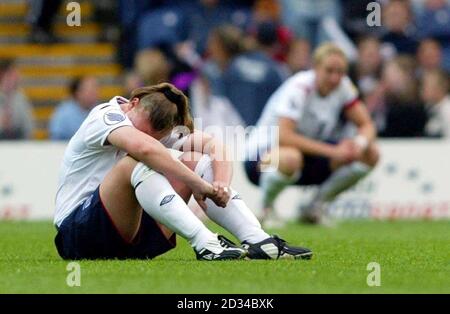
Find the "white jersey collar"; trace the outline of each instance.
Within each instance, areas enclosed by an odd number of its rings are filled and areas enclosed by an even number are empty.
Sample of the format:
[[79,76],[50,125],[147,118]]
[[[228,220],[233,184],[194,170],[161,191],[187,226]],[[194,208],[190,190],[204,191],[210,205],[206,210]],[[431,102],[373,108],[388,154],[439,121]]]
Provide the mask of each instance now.
[[112,105],[118,105],[120,106],[121,104],[128,103],[129,101],[129,100],[121,96],[115,96],[108,102]]

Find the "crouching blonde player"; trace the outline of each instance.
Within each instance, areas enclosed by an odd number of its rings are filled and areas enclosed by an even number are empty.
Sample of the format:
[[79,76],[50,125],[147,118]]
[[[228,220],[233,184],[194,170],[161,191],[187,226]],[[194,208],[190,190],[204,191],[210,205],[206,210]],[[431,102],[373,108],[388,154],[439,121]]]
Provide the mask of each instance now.
[[[241,259],[245,256],[256,259],[299,258],[310,258],[311,250],[289,246],[283,239],[270,236],[262,230],[258,221],[233,189],[229,186],[231,179],[231,163],[214,159],[214,154],[220,145],[204,134],[195,132],[188,135],[178,132],[176,126],[184,126],[193,132],[193,127],[187,99],[179,90],[167,83],[133,90],[130,101],[121,97],[115,97],[111,100],[94,108],[69,143],[64,156],[56,199],[56,212],[54,222],[58,230],[55,243],[60,255],[66,259],[131,258],[152,258],[166,252],[175,246],[175,234],[182,236],[191,244],[199,260]],[[213,233],[191,212],[186,203],[192,195],[212,220],[227,229],[240,240],[243,246],[237,246],[222,236]],[[165,147],[177,147],[184,151],[171,150]]]
[[[310,204],[306,206],[302,214],[303,221],[314,223],[324,222],[323,208],[342,192],[350,188],[367,175],[378,162],[379,154],[375,143],[376,130],[368,112],[358,97],[357,90],[346,75],[348,62],[342,50],[335,45],[326,43],[317,49],[314,56],[314,66],[312,70],[297,73],[285,82],[270,98],[257,125],[256,131],[252,135],[249,141],[249,160],[244,163],[249,180],[261,187],[263,194],[263,205],[266,216],[272,212],[274,201],[283,189],[291,184],[304,185],[318,185],[318,191]],[[273,138],[258,135],[258,127],[279,126],[279,147],[274,147]],[[343,125],[348,122],[357,128],[355,137],[347,138],[341,132]],[[272,166],[274,160],[278,160],[278,166]]]

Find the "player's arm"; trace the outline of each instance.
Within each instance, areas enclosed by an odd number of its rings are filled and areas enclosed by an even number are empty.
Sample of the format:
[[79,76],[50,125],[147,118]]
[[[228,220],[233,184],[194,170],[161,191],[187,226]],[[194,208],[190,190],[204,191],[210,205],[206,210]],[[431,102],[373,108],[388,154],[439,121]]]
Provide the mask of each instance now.
[[168,176],[169,175],[174,177],[192,188],[193,192],[198,192],[206,196],[210,196],[214,194],[211,186],[178,160],[173,158],[167,149],[157,140],[131,126],[124,126],[114,130],[108,135],[107,140],[109,143],[126,152],[135,159],[142,162],[156,171]]
[[215,191],[222,200],[223,202],[227,203],[227,195],[229,191],[228,188],[231,184],[233,172],[233,164],[228,158],[228,153],[226,145],[219,140],[204,132],[196,130],[187,137],[188,138],[183,146],[183,151],[195,151],[209,155],[212,161],[213,175],[214,173],[213,186]]
[[288,146],[296,148],[302,152],[302,153],[307,154],[327,157],[330,158],[334,158],[336,150],[334,145],[330,145],[330,144],[311,139],[300,134],[296,130],[297,125],[295,121],[289,118],[285,117],[280,117],[278,121],[279,125],[280,142],[280,146]]
[[376,139],[376,129],[368,111],[364,104],[360,101],[358,101],[349,108],[346,109],[345,114],[348,120],[352,122],[357,126],[358,130],[358,135],[354,139],[355,144],[358,146],[361,151],[365,151],[370,144]]

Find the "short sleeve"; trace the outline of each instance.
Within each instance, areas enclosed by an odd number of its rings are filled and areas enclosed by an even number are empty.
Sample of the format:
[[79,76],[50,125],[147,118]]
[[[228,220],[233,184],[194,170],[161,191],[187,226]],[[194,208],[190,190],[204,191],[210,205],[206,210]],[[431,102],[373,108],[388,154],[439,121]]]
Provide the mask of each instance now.
[[100,147],[104,145],[109,134],[116,129],[125,126],[133,126],[131,122],[125,114],[121,111],[119,107],[111,106],[104,107],[100,107],[100,109],[94,109],[88,117],[85,135],[85,141],[87,146],[94,147]]
[[344,77],[342,81],[341,92],[342,102],[344,109],[348,109],[352,107],[356,104],[357,104],[359,100],[359,96],[358,91],[354,84],[352,82],[349,77]]
[[280,90],[280,92],[277,97],[273,99],[275,108],[275,114],[279,117],[285,117],[297,121],[300,119],[304,109],[307,92],[303,87],[299,86],[291,86],[291,88],[285,88],[284,90]]

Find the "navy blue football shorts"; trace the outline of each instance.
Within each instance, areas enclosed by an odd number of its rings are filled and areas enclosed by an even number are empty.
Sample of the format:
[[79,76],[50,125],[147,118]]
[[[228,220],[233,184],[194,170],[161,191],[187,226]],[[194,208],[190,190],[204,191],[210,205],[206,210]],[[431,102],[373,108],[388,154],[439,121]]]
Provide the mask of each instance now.
[[99,193],[99,187],[92,194],[67,217],[63,221],[59,227],[55,240],[56,247],[60,256],[65,259],[151,259],[166,252],[175,247],[176,243],[176,238],[175,233],[170,239],[166,239],[156,222],[145,212],[143,212],[139,230],[135,238],[131,243],[122,238],[105,208],[102,203]]
[[[330,159],[328,158],[318,156],[304,155],[304,166],[302,170],[302,174],[300,178],[292,185],[307,186],[314,185],[318,185],[322,184],[325,180],[329,178],[332,173],[330,166]],[[256,161],[245,161],[244,164],[245,171],[249,180],[255,185],[259,185],[261,173],[260,168],[260,156],[258,156]]]

